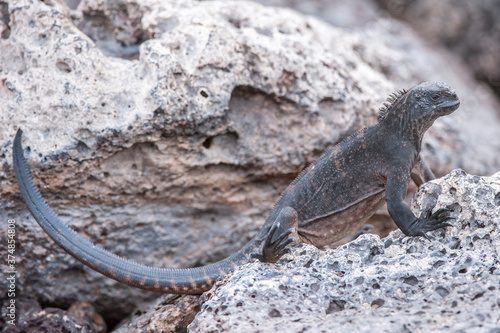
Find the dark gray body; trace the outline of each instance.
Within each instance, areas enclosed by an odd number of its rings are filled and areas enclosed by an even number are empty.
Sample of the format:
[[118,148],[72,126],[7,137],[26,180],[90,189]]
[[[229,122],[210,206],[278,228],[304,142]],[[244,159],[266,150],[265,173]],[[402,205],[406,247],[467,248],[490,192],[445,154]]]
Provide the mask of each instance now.
[[387,137],[384,126],[378,123],[373,126],[356,133],[333,148],[317,160],[298,177],[288,188],[277,203],[275,208],[271,213],[268,221],[275,221],[281,207],[293,207],[298,214],[298,237],[303,241],[319,247],[333,243],[342,239],[361,227],[385,202],[387,180],[393,174],[405,170],[403,174],[410,176],[410,170],[414,170],[414,178],[416,183],[421,184],[420,178],[425,182],[435,178],[419,157],[417,150],[409,145],[405,147],[398,147],[399,154],[393,154],[394,147],[387,144]]

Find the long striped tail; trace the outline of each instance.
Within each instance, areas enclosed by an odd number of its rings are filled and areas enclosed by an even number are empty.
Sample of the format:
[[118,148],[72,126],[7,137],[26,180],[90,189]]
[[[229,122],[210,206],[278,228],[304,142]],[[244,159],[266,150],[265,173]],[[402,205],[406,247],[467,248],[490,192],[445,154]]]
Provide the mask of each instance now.
[[179,269],[157,268],[139,264],[123,258],[109,252],[81,236],[68,227],[47,204],[36,187],[32,178],[24,156],[21,141],[23,131],[19,129],[14,140],[13,153],[13,160],[16,176],[22,196],[34,218],[45,231],[58,245],[75,258],[96,271],[119,282],[135,287],[158,292],[178,294],[199,294],[211,288],[217,279],[233,272],[239,266],[250,261],[250,255],[254,252],[259,252],[261,242],[254,238],[236,253],[225,259],[209,265],[195,268]]

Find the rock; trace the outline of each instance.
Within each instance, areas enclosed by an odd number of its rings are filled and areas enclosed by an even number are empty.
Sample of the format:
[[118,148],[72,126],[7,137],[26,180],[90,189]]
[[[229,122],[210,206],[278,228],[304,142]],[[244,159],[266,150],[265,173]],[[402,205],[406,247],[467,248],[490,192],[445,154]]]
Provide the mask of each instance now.
[[[483,57],[490,58],[500,46],[500,40],[492,25],[499,24],[490,20],[468,20],[468,16],[479,17],[487,17],[497,9],[491,4],[496,1],[482,0],[478,6],[472,2],[458,6],[452,1],[440,2],[437,10],[433,1],[388,1],[380,0],[332,1],[258,0],[262,4],[287,6],[308,14],[317,16],[336,26],[349,28],[377,42],[367,43],[363,38],[360,43],[356,43],[355,49],[364,60],[385,75],[396,86],[412,85],[424,81],[441,81],[450,82],[463,102],[459,113],[455,114],[453,118],[445,118],[436,123],[424,140],[424,155],[436,174],[443,175],[456,168],[462,168],[475,174],[488,175],[500,169],[500,138],[497,134],[500,128],[498,96],[491,92],[490,87],[482,83],[486,76],[473,69],[492,62],[473,59],[464,66],[459,51],[453,48],[446,50],[440,43],[450,46],[450,42],[459,44],[467,42],[471,50],[477,46],[484,48]],[[450,24],[450,20],[444,18],[447,12],[453,18],[461,17],[461,24]],[[486,79],[490,86],[500,87],[500,79]],[[468,27],[470,39],[458,38],[463,32],[464,25]],[[438,43],[436,38],[443,34],[454,35],[448,40],[444,38]],[[391,18],[396,17],[407,20],[414,29],[407,24]],[[495,73],[500,66],[486,70],[485,73]],[[391,50],[383,51],[379,48],[389,46]],[[377,57],[378,52],[384,53],[384,57]],[[483,79],[477,83],[476,76]],[[461,156],[457,156],[457,151],[461,151]],[[490,11],[484,9],[492,6]]]
[[407,1],[396,1],[378,0],[391,14],[407,22],[427,40],[432,43],[442,44],[452,52],[464,60],[468,67],[473,71],[477,78],[488,83],[496,92],[500,94],[500,60],[498,56],[500,52],[500,23],[498,19],[500,12],[500,0],[481,0],[472,2],[464,0],[449,0],[437,2],[429,0]]
[[[37,225],[21,202],[11,163],[12,140],[18,127],[23,127],[25,152],[35,179],[47,201],[73,229],[112,252],[144,264],[167,267],[191,267],[213,262],[234,252],[255,234],[279,194],[303,168],[329,147],[356,130],[376,122],[378,108],[390,92],[423,80],[425,64],[405,60],[411,49],[408,43],[387,42],[396,33],[381,23],[377,31],[349,32],[289,10],[268,8],[248,2],[149,1],[84,1],[73,11],[59,1],[19,0],[1,4],[0,75],[0,155],[3,159],[0,174],[0,220],[16,219],[19,289],[43,302],[66,309],[76,301],[89,302],[111,326],[133,311],[137,303],[154,299],[158,295],[122,285],[81,265],[56,246]],[[483,140],[485,133],[495,133],[496,121],[471,116],[490,107],[484,103],[464,104],[453,119],[482,125],[477,138],[466,136],[450,121],[437,122],[424,148],[427,155],[436,156],[431,165],[440,173],[457,166],[482,173],[500,165],[494,139]],[[467,99],[468,91],[461,91],[459,97]],[[453,86],[461,84],[447,80]]]
[[[86,268],[67,255],[50,240],[28,214],[19,198],[11,164],[12,138],[18,125],[24,129],[28,160],[44,196],[66,222],[79,232],[115,253],[148,265],[178,267],[188,267],[215,261],[237,250],[256,232],[276,198],[297,173],[328,147],[353,131],[375,120],[379,103],[386,95],[372,87],[392,88],[377,72],[367,66],[348,48],[339,48],[337,53],[328,52],[314,37],[329,27],[290,11],[268,9],[252,4],[180,2],[123,2],[130,5],[114,7],[106,2],[83,2],[73,15],[78,24],[80,15],[90,22],[106,16],[115,25],[107,33],[128,32],[124,27],[133,26],[131,35],[157,36],[141,44],[138,60],[104,57],[101,50],[81,31],[74,26],[67,8],[57,1],[45,2],[19,1],[8,5],[10,37],[1,41],[3,94],[6,100],[0,107],[0,146],[5,159],[0,177],[2,198],[8,198],[1,215],[18,220],[19,265],[24,273],[18,278],[19,288],[44,302],[65,308],[77,300],[91,303],[111,323],[134,310],[137,300],[153,299],[157,294],[123,286]],[[350,36],[332,28],[337,43],[347,43]],[[126,21],[130,15],[143,15],[140,20]],[[119,35],[116,43],[133,40]]]
[[322,1],[324,0],[311,0],[307,1],[291,0],[257,0],[256,2],[269,6],[289,7],[305,14],[317,16],[323,20],[337,26],[345,28],[358,28],[375,22],[381,18],[381,10],[374,0],[354,0],[350,1],[336,0]]
[[[498,96],[491,92],[489,87],[476,81],[477,72],[463,65],[458,51],[445,49],[434,40],[443,33],[452,31],[456,35],[462,33],[458,25],[450,25],[449,19],[444,19],[445,12],[454,17],[469,17],[462,12],[475,12],[473,16],[489,16],[478,13],[484,9],[485,1],[477,7],[472,3],[462,6],[456,6],[448,1],[438,3],[444,8],[435,11],[435,3],[430,1],[388,1],[358,0],[349,2],[312,0],[307,2],[291,0],[258,0],[265,5],[290,7],[307,14],[317,16],[336,26],[349,28],[374,39],[377,43],[362,43],[355,48],[362,58],[373,64],[373,68],[378,68],[397,86],[404,86],[407,82],[436,81],[452,82],[462,101],[460,113],[455,114],[453,118],[445,118],[434,125],[424,139],[423,156],[438,176],[444,175],[454,168],[462,168],[472,173],[484,175],[490,174],[500,169],[500,138],[497,134],[500,129]],[[484,36],[481,40],[488,39],[488,43],[480,44],[491,49],[498,48],[498,39],[493,41],[496,31],[491,31],[491,24],[485,24],[480,20],[465,20],[464,25],[470,25],[474,35]],[[384,207],[369,222],[375,226],[374,232],[385,237],[395,226]],[[396,52],[383,52],[394,56],[381,59],[373,56],[378,50],[366,50],[367,44],[378,48],[382,45],[390,45]],[[407,24],[396,20],[391,17],[403,18],[412,23],[414,30]],[[474,48],[478,39],[471,37],[469,46]],[[488,79],[489,86],[497,87],[494,80]],[[471,110],[479,108],[479,112],[464,112],[464,108]],[[461,43],[465,39],[455,38],[454,42]],[[472,69],[481,63],[471,64]],[[413,12],[415,6],[423,7]],[[364,57],[365,51],[369,53],[370,57]],[[486,52],[485,56],[489,57],[492,53]],[[410,194],[414,192],[416,188],[411,188]],[[445,40],[441,40],[446,45],[450,44]]]
[[[462,168],[472,173],[483,175],[489,175],[500,170],[500,137],[496,134],[500,128],[500,119],[497,112],[500,108],[498,100],[488,87],[476,81],[468,69],[463,66],[458,59],[438,47],[430,48],[424,39],[419,38],[417,34],[406,26],[394,20],[382,20],[368,32],[373,38],[383,40],[385,44],[400,51],[391,62],[387,62],[379,65],[388,76],[391,81],[403,86],[401,79],[421,81],[443,81],[451,83],[462,101],[460,110],[451,117],[446,117],[429,129],[423,143],[423,155],[437,175],[444,175],[456,168]],[[364,46],[360,46],[361,54],[365,53]],[[456,152],[461,152],[459,157]]]
[[150,305],[138,308],[134,312],[131,316],[120,323],[116,329],[111,332],[116,333],[136,332],[138,333],[157,332],[171,333],[186,332],[188,326],[192,321],[200,309],[198,296],[193,296],[185,295],[181,296],[163,295],[156,300]]
[[9,300],[2,302],[2,316],[0,320],[0,332],[20,333],[27,332],[40,332],[63,333],[97,333],[93,326],[82,318],[76,317],[64,310],[56,308],[49,308],[42,309],[37,301],[31,299],[21,298],[16,298],[16,316],[15,325],[8,324],[2,321],[6,318],[4,312],[7,306]]
[[395,18],[409,23],[413,28],[426,42],[426,48],[433,50],[443,47],[448,49],[447,58],[459,58],[465,62],[468,68],[479,81],[487,83],[496,93],[500,94],[500,67],[497,55],[500,51],[500,25],[497,19],[499,15],[500,2],[496,0],[482,0],[473,2],[464,0],[449,0],[437,2],[430,0],[397,0],[358,0],[349,2],[337,0],[326,1],[318,0],[303,1],[291,0],[256,0],[267,6],[289,7],[309,15],[314,15],[334,25],[357,30],[367,28],[371,30],[377,25],[389,18]]
[[363,235],[356,240],[334,250],[321,251],[309,245],[298,246],[276,264],[252,263],[242,267],[223,284],[207,293],[200,312],[189,327],[189,332],[268,332],[333,331],[339,329],[350,332],[400,332],[404,331],[461,332],[493,332],[500,326],[500,272],[498,268],[500,244],[500,172],[491,177],[480,177],[467,174],[461,170],[455,170],[444,178],[425,184],[416,195],[412,209],[418,216],[429,209],[451,208],[456,219],[452,227],[430,233],[431,241],[420,238],[407,239],[398,229],[382,240],[377,235]]
[[107,333],[107,326],[102,317],[95,310],[94,306],[88,303],[84,302],[76,302],[71,305],[67,311],[69,314],[77,318],[81,318],[91,325],[91,326],[96,333]]

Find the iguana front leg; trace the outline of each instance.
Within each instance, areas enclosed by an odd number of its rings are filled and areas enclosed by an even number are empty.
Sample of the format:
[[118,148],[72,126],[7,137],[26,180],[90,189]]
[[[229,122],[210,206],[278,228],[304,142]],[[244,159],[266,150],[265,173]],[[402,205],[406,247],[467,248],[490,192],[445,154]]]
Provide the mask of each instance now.
[[415,183],[418,187],[419,187],[425,183],[436,178],[433,173],[432,171],[422,158],[419,155],[415,164],[411,172],[411,178]]
[[256,258],[263,262],[269,262],[274,263],[278,261],[281,256],[291,251],[287,246],[293,243],[297,243],[298,215],[295,209],[288,207],[283,207],[278,216],[269,229],[264,227],[258,240],[263,241],[262,253],[252,253],[250,258]]
[[453,225],[445,221],[448,221],[455,218],[448,215],[451,210],[444,208],[439,209],[432,214],[432,209],[426,212],[419,218],[414,215],[408,206],[403,200],[406,193],[409,181],[409,171],[402,169],[394,169],[388,177],[386,188],[386,200],[389,213],[396,224],[406,236],[421,236],[427,238],[426,232]]

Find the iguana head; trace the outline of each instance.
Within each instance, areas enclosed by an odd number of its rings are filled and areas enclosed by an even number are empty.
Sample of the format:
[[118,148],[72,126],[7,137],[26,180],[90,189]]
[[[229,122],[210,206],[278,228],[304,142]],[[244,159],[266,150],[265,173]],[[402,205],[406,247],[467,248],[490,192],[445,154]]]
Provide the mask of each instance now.
[[455,92],[446,83],[440,82],[425,82],[413,87],[407,91],[404,90],[392,95],[381,109],[380,118],[381,121],[394,121],[399,124],[405,126],[400,130],[407,130],[411,128],[420,136],[430,127],[437,118],[450,114],[459,107],[460,101]]
[[411,96],[415,102],[416,106],[412,112],[414,117],[417,117],[423,119],[428,119],[433,121],[439,117],[450,114],[458,108],[460,104],[460,101],[455,93],[446,83],[440,82],[424,82],[414,87],[410,90]]

